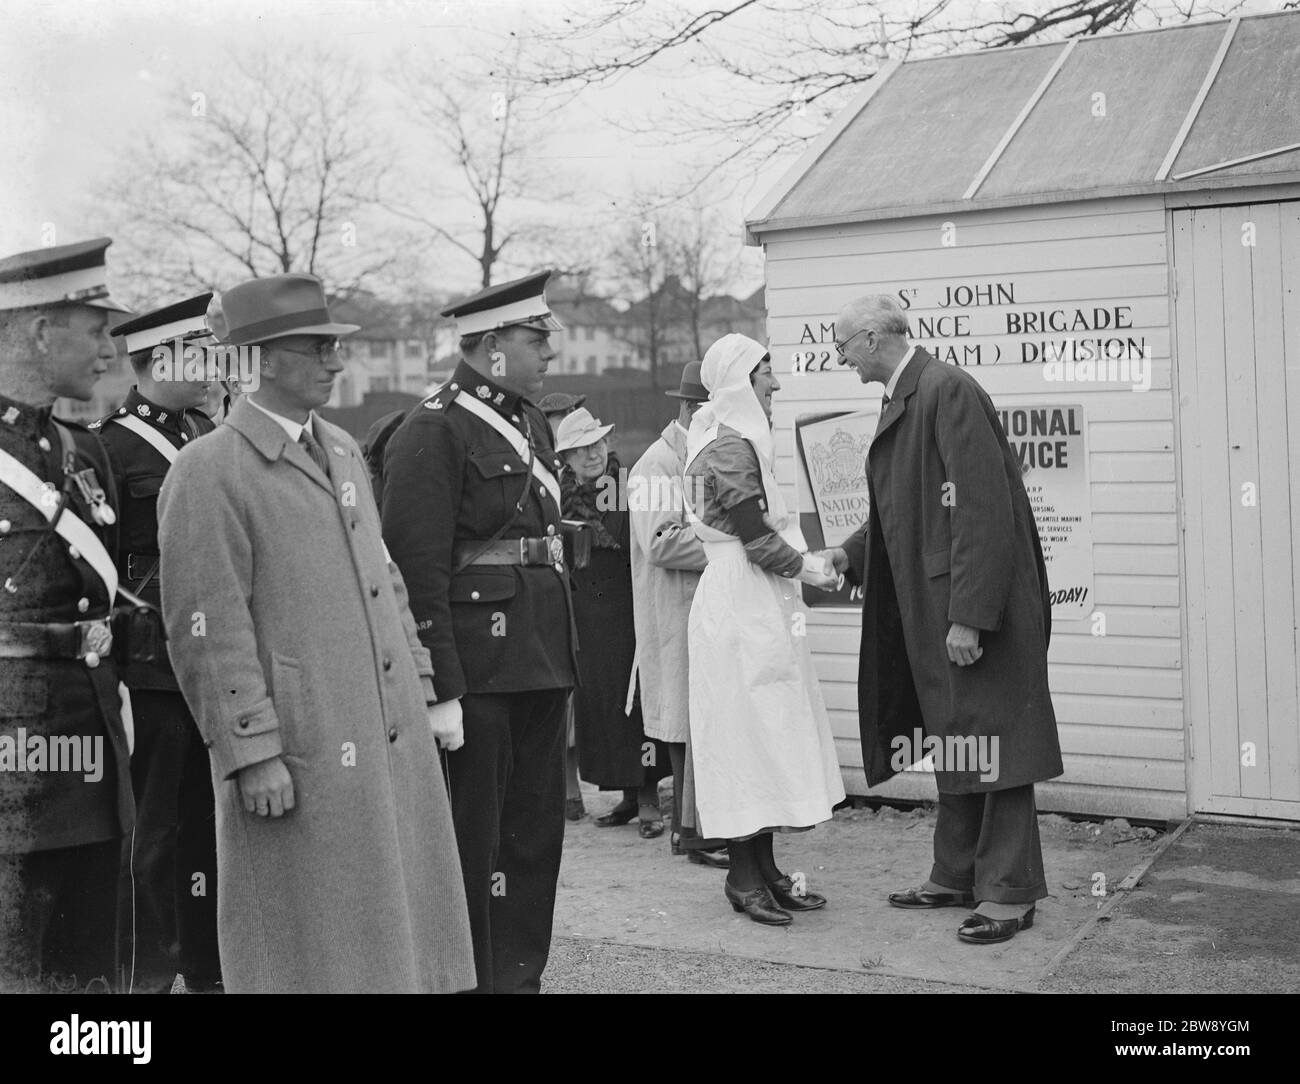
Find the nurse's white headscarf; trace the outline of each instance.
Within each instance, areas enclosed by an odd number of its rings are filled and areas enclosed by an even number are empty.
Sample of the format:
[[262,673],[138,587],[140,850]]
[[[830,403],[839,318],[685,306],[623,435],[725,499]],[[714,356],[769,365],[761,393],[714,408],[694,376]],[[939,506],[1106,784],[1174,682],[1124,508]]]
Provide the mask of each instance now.
[[718,340],[706,352],[701,365],[701,381],[710,394],[710,400],[692,417],[687,444],[687,462],[692,461],[699,452],[716,438],[719,424],[724,424],[736,430],[753,444],[765,466],[772,471],[774,464],[774,444],[770,423],[750,382],[750,375],[768,354],[768,348],[749,337],[731,332]]

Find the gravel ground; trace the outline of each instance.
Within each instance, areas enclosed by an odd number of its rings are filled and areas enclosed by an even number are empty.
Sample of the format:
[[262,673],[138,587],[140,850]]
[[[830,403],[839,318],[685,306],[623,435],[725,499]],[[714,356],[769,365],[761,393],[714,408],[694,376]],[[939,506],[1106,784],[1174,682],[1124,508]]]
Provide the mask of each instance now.
[[564,938],[555,940],[544,982],[545,994],[701,993],[706,994],[749,993],[766,994],[899,993],[972,993],[989,992],[972,987],[838,970],[807,967],[708,953],[643,948],[582,939]]

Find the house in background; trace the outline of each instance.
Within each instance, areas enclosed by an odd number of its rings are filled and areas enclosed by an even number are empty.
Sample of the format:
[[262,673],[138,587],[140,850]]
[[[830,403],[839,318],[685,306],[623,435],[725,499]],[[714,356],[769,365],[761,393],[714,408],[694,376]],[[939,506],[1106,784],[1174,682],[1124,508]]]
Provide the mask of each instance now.
[[362,291],[343,301],[331,302],[331,313],[337,321],[358,324],[362,329],[343,341],[343,357],[346,367],[337,380],[330,406],[340,408],[358,406],[367,394],[397,392],[421,395],[431,380],[432,360],[439,351],[450,345],[450,328],[439,326],[438,302],[389,302]]
[[554,373],[597,375],[609,369],[646,369],[647,363],[634,344],[638,337],[629,311],[621,311],[608,299],[592,296],[583,289],[559,281],[546,292],[552,310],[564,326],[564,330],[553,334],[552,343],[559,356],[551,367]]

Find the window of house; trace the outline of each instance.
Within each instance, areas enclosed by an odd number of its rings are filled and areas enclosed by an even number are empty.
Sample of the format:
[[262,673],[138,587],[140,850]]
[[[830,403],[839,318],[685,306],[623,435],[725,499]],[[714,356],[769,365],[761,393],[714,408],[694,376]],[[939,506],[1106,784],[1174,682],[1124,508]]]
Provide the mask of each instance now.
[[415,359],[422,356],[421,343],[419,340],[408,340],[405,344],[405,357],[409,359]]
[[592,325],[585,328],[585,340],[589,342],[594,341],[595,337],[595,329]]
[[371,377],[368,390],[372,392],[386,392],[390,391],[390,378],[385,376],[381,377]]
[[383,358],[387,356],[388,352],[388,345],[386,341],[378,340],[370,340],[370,356],[373,358]]
[[586,371],[591,374],[596,374],[598,371],[598,359],[594,354],[587,357],[586,367]]

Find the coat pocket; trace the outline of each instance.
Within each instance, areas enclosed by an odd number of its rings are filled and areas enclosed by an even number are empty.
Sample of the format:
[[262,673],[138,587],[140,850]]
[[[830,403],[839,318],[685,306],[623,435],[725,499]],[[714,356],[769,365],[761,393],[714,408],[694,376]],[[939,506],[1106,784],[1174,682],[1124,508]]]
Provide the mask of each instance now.
[[281,744],[284,754],[305,758],[315,752],[320,726],[312,707],[312,699],[299,661],[277,653],[271,653],[271,698],[279,724]]
[[140,500],[157,498],[165,478],[164,474],[153,474],[127,478],[126,487],[128,496],[132,499]]
[[517,588],[516,575],[511,567],[507,566],[498,569],[489,569],[466,571],[452,578],[448,588],[448,600],[453,603],[497,602],[515,597]]
[[946,549],[934,551],[923,555],[922,561],[924,571],[927,577],[933,578],[949,574],[950,570],[950,549]]

